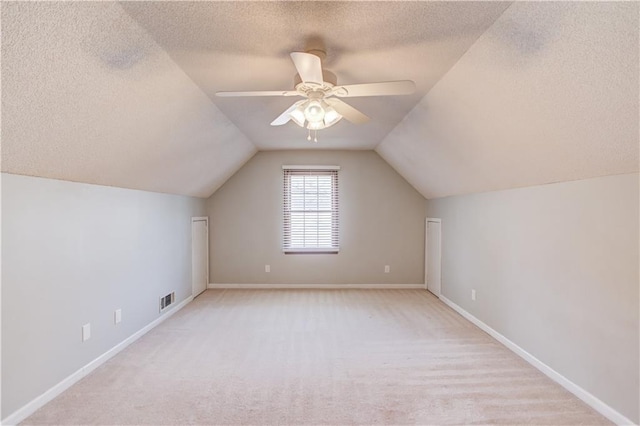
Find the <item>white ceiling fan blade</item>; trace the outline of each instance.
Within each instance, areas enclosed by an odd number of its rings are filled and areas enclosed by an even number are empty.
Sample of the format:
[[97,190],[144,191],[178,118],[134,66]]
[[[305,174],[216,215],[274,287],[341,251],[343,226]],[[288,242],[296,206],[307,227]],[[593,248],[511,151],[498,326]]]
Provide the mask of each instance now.
[[335,96],[342,97],[384,96],[391,95],[405,95],[414,93],[416,88],[415,83],[409,80],[404,80],[400,81],[394,81],[373,83],[357,84],[341,86],[335,87],[332,92]]
[[359,111],[341,100],[336,98],[330,98],[324,100],[330,105],[342,116],[349,121],[355,124],[362,124],[367,122],[370,120],[369,117]]
[[291,106],[273,121],[269,124],[272,126],[278,126],[283,125],[290,121],[291,117],[290,113],[297,108],[300,104],[304,102],[305,101],[298,101]]
[[223,97],[240,97],[263,96],[295,96],[300,94],[296,91],[219,91],[221,92],[216,92],[216,96]]
[[307,82],[319,84],[323,84],[323,78],[321,62],[320,58],[317,56],[309,53],[297,52],[292,52],[290,55],[298,72],[303,82]]

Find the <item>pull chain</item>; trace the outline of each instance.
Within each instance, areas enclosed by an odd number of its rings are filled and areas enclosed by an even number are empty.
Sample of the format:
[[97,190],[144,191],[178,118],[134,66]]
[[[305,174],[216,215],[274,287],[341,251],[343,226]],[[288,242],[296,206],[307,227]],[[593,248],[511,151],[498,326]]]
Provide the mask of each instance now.
[[[314,135],[313,140],[316,144],[318,142],[317,135],[317,130],[314,130]],[[308,132],[307,140],[310,141],[312,140],[311,133],[311,129],[309,129]]]

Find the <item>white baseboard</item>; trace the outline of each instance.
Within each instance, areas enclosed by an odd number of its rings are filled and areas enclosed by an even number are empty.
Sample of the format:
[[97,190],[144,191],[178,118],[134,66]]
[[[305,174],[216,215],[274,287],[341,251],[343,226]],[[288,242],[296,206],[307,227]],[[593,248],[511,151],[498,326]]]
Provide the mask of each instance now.
[[424,289],[424,284],[264,284],[224,283],[211,283],[206,287],[209,289]]
[[178,304],[174,308],[164,312],[162,315],[112,348],[67,377],[48,390],[11,414],[1,421],[1,425],[14,425],[19,423],[49,402],[111,358],[167,319],[185,306],[194,299],[190,296]]
[[465,318],[480,328],[523,359],[590,406],[595,410],[613,422],[619,425],[632,425],[636,424],[610,406],[596,397],[586,390],[565,377],[507,338],[441,294],[440,299],[441,300]]

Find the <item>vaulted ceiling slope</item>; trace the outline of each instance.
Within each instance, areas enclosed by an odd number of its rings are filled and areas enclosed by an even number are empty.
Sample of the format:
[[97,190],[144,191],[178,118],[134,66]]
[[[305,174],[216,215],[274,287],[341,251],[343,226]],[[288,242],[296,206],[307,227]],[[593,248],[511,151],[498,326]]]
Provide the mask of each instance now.
[[[2,2],[2,171],[12,173],[202,197],[210,195],[259,149],[375,149],[427,198],[493,190],[638,171],[638,2],[228,2],[148,2]],[[288,53],[312,47],[327,49],[326,68],[336,73],[341,84],[403,79],[414,79],[418,89],[416,95],[347,99],[373,119],[360,127],[343,121],[319,133],[319,144],[307,143],[304,130],[292,123],[276,128],[267,125],[291,103],[293,98],[215,98],[216,90],[290,89],[295,71]]]
[[383,141],[376,151],[427,198],[504,189],[638,171],[639,122],[639,56],[639,2],[517,2],[512,5]]
[[115,2],[2,2],[2,171],[12,173],[194,196],[207,197],[256,152],[255,146],[210,100],[153,39]]

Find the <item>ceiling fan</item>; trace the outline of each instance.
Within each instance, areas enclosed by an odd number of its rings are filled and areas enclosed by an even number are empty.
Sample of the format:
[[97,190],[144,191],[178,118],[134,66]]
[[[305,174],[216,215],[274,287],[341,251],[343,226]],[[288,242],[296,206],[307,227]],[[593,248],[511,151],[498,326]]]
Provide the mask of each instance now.
[[[412,94],[415,90],[415,82],[408,80],[346,85],[338,86],[335,74],[323,69],[321,61],[326,57],[326,52],[319,50],[311,50],[307,52],[294,52],[290,54],[298,74],[294,78],[294,90],[268,91],[253,91],[233,92],[227,91],[217,92],[216,96],[227,97],[268,96],[301,96],[305,99],[296,102],[273,121],[272,126],[284,125],[291,120],[298,125],[309,130],[308,140],[311,140],[311,130],[317,131],[332,126],[343,118],[355,124],[361,124],[369,121],[369,117],[338,98],[374,96],[403,95]],[[317,135],[313,140],[317,142]]]

